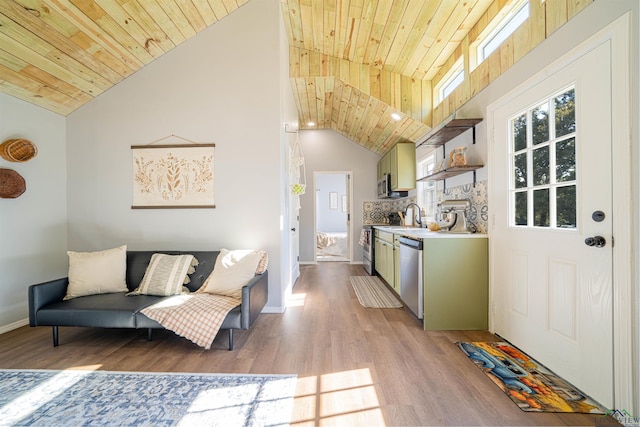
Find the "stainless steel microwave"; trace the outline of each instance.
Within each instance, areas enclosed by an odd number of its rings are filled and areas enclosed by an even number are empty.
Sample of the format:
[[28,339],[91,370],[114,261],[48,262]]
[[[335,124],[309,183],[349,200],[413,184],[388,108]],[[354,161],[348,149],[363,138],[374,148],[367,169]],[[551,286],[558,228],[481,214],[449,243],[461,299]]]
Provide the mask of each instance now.
[[378,181],[377,186],[377,192],[378,198],[400,198],[408,196],[408,191],[391,191],[391,177],[388,173],[383,175],[383,177]]

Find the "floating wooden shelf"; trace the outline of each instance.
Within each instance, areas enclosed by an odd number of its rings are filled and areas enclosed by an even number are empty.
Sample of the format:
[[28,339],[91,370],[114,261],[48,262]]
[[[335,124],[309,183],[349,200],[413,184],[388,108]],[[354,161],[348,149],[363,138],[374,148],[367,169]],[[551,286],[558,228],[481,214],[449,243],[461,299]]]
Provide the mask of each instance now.
[[483,167],[483,165],[467,165],[465,166],[460,166],[450,167],[443,170],[421,178],[417,179],[417,181],[437,181],[446,179],[455,176],[479,169]]
[[[475,125],[483,120],[479,118],[457,119],[453,118],[428,133],[425,140],[415,146],[417,148],[423,145],[435,147],[442,146],[443,158],[446,159],[447,155],[445,144],[454,138],[472,128],[473,133],[472,138],[472,144],[476,143]],[[446,191],[446,179],[469,172],[473,172],[473,185],[475,188],[476,182],[476,170],[482,168],[484,165],[467,165],[465,166],[456,166],[447,168],[416,180],[419,181],[443,181],[444,188]]]
[[473,128],[475,137],[475,125],[483,120],[480,118],[470,118],[468,119],[452,119],[440,127],[433,129],[427,136],[425,140],[417,145],[417,147],[422,145],[435,146],[441,146],[467,130]]

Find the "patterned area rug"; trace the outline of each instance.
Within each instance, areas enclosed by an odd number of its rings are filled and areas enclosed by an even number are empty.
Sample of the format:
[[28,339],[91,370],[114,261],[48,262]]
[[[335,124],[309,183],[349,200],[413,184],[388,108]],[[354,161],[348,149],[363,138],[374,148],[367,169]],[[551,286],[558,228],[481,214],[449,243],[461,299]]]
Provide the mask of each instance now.
[[360,304],[369,308],[398,308],[402,307],[402,303],[397,298],[377,276],[351,276],[350,280]]
[[607,410],[579,390],[509,343],[503,342],[457,342],[458,347],[523,411],[536,412],[560,412],[606,414]]
[[182,373],[142,373],[69,370],[65,371],[40,370],[0,370],[0,426],[117,426],[273,426],[290,425],[297,376],[281,375],[190,374]]

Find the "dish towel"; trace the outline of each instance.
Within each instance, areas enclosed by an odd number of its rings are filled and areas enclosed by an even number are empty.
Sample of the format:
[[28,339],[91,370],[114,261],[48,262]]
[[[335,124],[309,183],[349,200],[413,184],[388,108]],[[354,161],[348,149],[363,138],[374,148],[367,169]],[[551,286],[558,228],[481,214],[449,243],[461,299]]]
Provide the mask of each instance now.
[[361,230],[361,236],[360,234],[359,244],[360,246],[364,246],[368,243],[367,240],[367,232],[366,234],[364,230]]

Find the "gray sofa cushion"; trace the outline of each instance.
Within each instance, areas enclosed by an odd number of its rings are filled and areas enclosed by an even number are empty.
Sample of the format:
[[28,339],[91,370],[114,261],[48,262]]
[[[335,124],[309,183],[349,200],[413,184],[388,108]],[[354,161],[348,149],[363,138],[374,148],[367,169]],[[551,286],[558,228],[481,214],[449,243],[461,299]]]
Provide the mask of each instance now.
[[129,297],[122,293],[114,293],[80,297],[47,305],[38,311],[38,323],[65,326],[113,327],[120,328],[136,328],[136,312],[167,297],[148,296],[144,295]]

